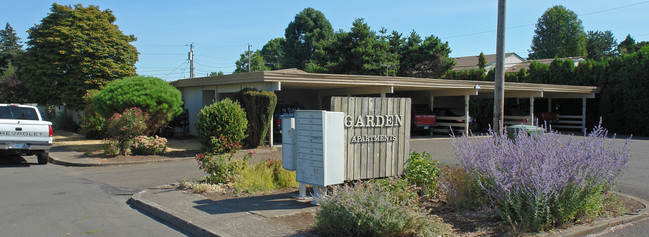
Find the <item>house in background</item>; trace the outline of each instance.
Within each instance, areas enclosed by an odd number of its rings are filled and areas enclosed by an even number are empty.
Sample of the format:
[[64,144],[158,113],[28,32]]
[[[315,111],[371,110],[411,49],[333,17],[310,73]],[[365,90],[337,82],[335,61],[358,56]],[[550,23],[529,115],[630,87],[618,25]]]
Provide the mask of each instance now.
[[[479,69],[478,63],[479,61],[479,56],[468,56],[466,57],[460,57],[452,58],[455,60],[456,64],[453,69],[455,71],[462,71],[466,70]],[[512,67],[518,64],[527,61],[515,53],[505,53],[505,67],[506,71],[509,67]],[[495,67],[496,61],[496,54],[491,54],[487,55],[484,55],[486,62],[485,71],[488,71]]]
[[[529,67],[532,61],[536,61],[538,63],[550,65],[555,59],[538,59],[536,60],[527,60],[514,65],[509,67],[506,66],[505,70],[506,74],[508,72],[518,72],[522,69],[524,68],[529,71]],[[575,67],[579,65],[579,63],[580,63],[586,60],[580,57],[568,57],[566,58],[560,58],[558,59],[564,60],[568,60],[568,59],[572,60]]]
[[[548,65],[552,63],[555,59],[548,59],[526,60],[515,53],[505,53],[505,72],[519,72],[523,68],[528,69],[532,61]],[[453,69],[455,71],[462,71],[467,70],[478,69],[479,56],[469,56],[465,57],[460,57],[452,58],[457,62]],[[491,54],[487,55],[484,55],[486,61],[485,72],[487,72],[495,67],[496,59],[496,54]],[[570,59],[574,62],[574,66],[578,66],[580,62],[585,61],[583,58],[577,57],[569,57],[567,58],[559,58],[562,60]]]

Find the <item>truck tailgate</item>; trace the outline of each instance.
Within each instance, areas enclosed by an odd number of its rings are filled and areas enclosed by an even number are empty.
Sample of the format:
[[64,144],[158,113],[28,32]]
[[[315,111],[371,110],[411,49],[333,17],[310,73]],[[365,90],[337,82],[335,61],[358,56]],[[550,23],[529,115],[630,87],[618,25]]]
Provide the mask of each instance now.
[[51,122],[44,121],[24,120],[10,120],[0,119],[0,143],[19,143],[42,144],[52,144],[53,138],[50,136]]
[[436,124],[436,116],[434,115],[419,115],[415,116],[415,125],[418,126],[431,126]]

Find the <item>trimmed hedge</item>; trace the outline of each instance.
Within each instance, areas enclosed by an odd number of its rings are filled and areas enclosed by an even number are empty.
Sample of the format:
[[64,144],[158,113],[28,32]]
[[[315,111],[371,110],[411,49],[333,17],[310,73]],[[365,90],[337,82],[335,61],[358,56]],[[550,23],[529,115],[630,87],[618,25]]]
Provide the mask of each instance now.
[[259,90],[250,88],[245,88],[237,94],[237,98],[246,112],[249,126],[247,130],[248,137],[245,139],[244,144],[248,147],[257,147],[264,144],[271,124],[273,113],[277,103],[277,96],[272,92]]
[[116,80],[110,83],[95,96],[92,98],[92,105],[96,111],[105,117],[109,117],[114,113],[120,113],[128,108],[136,107],[141,109],[151,117],[146,121],[148,129],[144,134],[153,135],[164,123],[169,121],[182,112],[182,104],[183,104],[181,92],[167,82],[159,78],[142,76],[135,76]]

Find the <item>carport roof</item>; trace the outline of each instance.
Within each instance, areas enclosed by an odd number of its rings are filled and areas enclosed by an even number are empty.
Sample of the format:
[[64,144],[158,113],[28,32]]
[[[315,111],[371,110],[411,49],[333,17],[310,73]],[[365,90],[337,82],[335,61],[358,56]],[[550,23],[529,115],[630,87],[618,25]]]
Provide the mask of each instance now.
[[[449,95],[460,95],[469,94],[489,97],[493,95],[495,83],[490,81],[475,81],[402,77],[380,76],[309,73],[296,69],[285,69],[282,70],[241,73],[219,76],[206,77],[176,80],[171,84],[178,88],[202,86],[211,86],[262,83],[276,83],[278,89],[311,89],[326,90],[331,89],[378,88],[378,91],[387,91],[391,93],[401,91],[430,91],[432,96],[438,94]],[[523,83],[505,82],[506,97],[541,97],[564,98],[593,98],[595,93],[599,91],[599,87],[589,86],[557,85],[551,84]]]

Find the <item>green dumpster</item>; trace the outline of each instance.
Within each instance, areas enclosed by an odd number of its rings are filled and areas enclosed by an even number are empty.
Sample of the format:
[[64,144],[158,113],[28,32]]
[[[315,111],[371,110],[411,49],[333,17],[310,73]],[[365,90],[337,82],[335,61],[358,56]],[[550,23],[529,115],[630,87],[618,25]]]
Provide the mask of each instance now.
[[541,127],[530,125],[514,125],[510,126],[507,126],[507,137],[510,139],[514,139],[516,135],[519,131],[527,131],[528,136],[529,135],[539,135],[545,130]]

